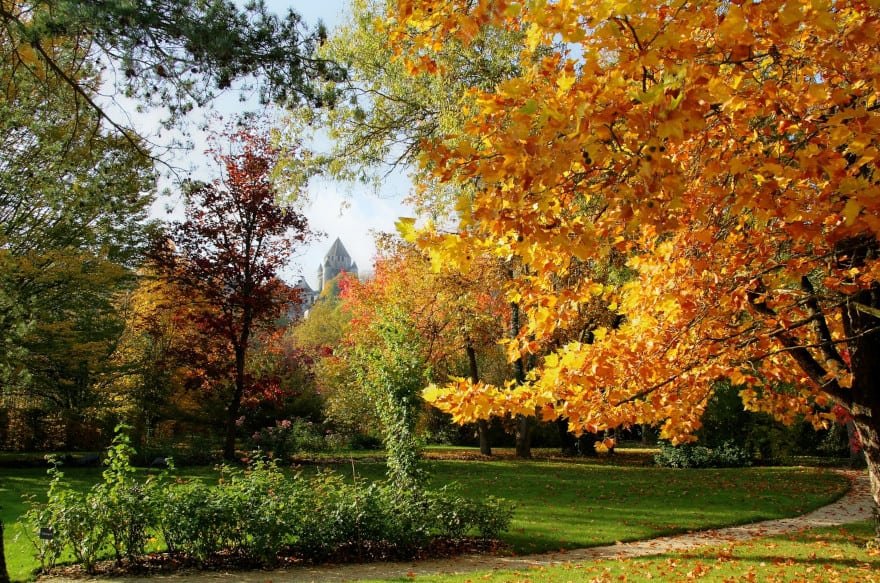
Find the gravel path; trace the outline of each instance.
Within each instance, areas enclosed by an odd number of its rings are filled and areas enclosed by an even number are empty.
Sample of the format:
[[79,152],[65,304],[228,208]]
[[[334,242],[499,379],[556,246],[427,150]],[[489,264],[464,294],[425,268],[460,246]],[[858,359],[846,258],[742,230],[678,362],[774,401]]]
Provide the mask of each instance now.
[[872,506],[867,473],[862,471],[841,471],[852,480],[852,487],[839,501],[796,518],[782,519],[619,544],[543,554],[505,557],[491,556],[462,556],[457,558],[393,563],[377,563],[334,566],[330,565],[289,569],[227,573],[208,572],[154,576],[147,579],[139,579],[134,577],[66,580],[58,578],[46,579],[54,583],[75,582],[79,583],[135,583],[141,581],[160,582],[229,583],[338,582],[348,582],[366,579],[405,578],[415,575],[464,573],[478,571],[516,569],[595,560],[644,556],[691,550],[701,546],[716,545],[758,537],[775,535],[804,529],[833,526],[871,519]]

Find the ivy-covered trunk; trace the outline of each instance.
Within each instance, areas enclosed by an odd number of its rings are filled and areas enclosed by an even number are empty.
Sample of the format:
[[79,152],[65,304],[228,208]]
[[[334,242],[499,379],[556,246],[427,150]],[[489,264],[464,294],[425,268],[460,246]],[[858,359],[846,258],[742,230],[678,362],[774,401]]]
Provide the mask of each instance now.
[[366,389],[371,392],[378,414],[383,426],[383,440],[388,453],[387,470],[389,478],[401,494],[419,491],[424,483],[426,475],[421,463],[422,444],[417,434],[417,422],[422,405],[421,392],[427,383],[428,371],[421,339],[412,323],[405,314],[393,307],[379,315],[375,324],[376,341],[373,345],[358,347],[357,352],[360,379]]
[[0,520],[0,583],[10,583],[10,579],[7,568],[5,555],[4,534],[4,528],[2,520]]

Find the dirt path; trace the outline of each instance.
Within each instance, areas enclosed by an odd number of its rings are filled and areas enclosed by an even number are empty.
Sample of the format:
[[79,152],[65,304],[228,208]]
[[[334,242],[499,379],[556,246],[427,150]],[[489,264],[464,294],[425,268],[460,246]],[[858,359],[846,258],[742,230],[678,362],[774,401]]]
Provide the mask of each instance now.
[[[526,569],[530,567],[602,559],[645,556],[690,550],[701,546],[716,545],[763,536],[770,536],[803,529],[832,526],[871,519],[872,506],[867,473],[862,471],[842,471],[852,482],[852,486],[846,495],[836,502],[799,517],[769,521],[620,544],[544,554],[506,557],[488,556],[464,556],[451,559],[335,566],[330,565],[290,569],[226,573],[212,573],[208,572],[155,576],[148,579],[126,578],[77,579],[77,583],[133,583],[147,581],[154,582],[221,583],[348,582],[366,579],[405,578],[413,575],[466,573],[476,571],[511,569]],[[74,580],[52,578],[50,583],[69,583]]]

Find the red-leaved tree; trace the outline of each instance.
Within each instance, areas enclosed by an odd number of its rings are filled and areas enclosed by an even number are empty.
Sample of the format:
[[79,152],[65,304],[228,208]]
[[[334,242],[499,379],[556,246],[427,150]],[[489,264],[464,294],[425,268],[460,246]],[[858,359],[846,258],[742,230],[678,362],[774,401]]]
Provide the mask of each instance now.
[[180,300],[198,302],[188,313],[204,336],[225,341],[233,365],[226,404],[224,458],[233,459],[235,455],[236,422],[249,379],[246,368],[248,352],[257,328],[273,323],[292,303],[299,301],[296,290],[279,279],[278,273],[290,260],[296,247],[306,242],[311,235],[305,217],[276,200],[276,191],[270,176],[280,154],[262,129],[240,128],[219,134],[212,142],[211,155],[222,170],[222,177],[209,183],[195,183],[186,194],[185,221],[171,223],[165,237],[154,246],[152,258],[159,271],[181,288],[192,292],[191,296]]

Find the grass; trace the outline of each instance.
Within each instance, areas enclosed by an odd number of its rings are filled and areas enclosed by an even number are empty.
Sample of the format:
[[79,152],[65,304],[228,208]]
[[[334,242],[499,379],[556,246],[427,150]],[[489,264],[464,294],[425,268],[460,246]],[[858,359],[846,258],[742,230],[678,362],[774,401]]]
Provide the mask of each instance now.
[[704,548],[686,553],[673,553],[644,558],[599,560],[517,570],[476,572],[460,575],[438,575],[372,580],[389,582],[444,583],[483,582],[494,583],[525,583],[537,581],[544,583],[567,583],[573,581],[586,581],[597,583],[657,581],[662,582],[680,582],[698,580],[705,583],[761,582],[782,583],[808,582],[813,583],[880,583],[880,551],[867,549],[866,544],[873,536],[873,526],[867,522],[839,527],[809,530]]
[[[436,486],[457,482],[464,493],[476,497],[493,494],[514,501],[517,507],[511,529],[503,538],[518,554],[587,547],[655,537],[674,533],[797,515],[835,500],[846,489],[846,480],[835,474],[807,468],[762,468],[685,470],[552,461],[455,461],[431,460],[427,464]],[[371,478],[381,477],[384,468],[380,463],[356,465],[358,472]],[[350,467],[340,466],[339,471],[350,472]]]
[[[514,501],[517,506],[511,530],[503,537],[515,553],[522,554],[609,544],[619,541],[642,539],[678,532],[795,515],[830,502],[843,493],[847,481],[834,473],[806,468],[756,468],[721,470],[674,470],[628,464],[623,453],[614,460],[575,462],[550,459],[531,461],[503,459],[489,461],[434,459],[427,462],[435,486],[458,482],[463,493],[476,497],[493,494]],[[19,526],[12,523],[26,510],[21,498],[23,494],[44,495],[47,481],[44,469],[27,468],[14,470],[6,469],[0,485],[0,514],[7,526],[6,541],[10,573],[15,580],[28,579],[36,565],[25,539],[14,540]],[[356,461],[332,465],[340,472],[350,475],[353,470],[369,479],[382,479],[385,468],[379,461]],[[67,468],[65,476],[83,490],[100,479],[100,468]],[[217,475],[209,468],[183,468],[178,473],[183,477],[213,480]],[[319,464],[302,466],[299,471],[314,472]]]

